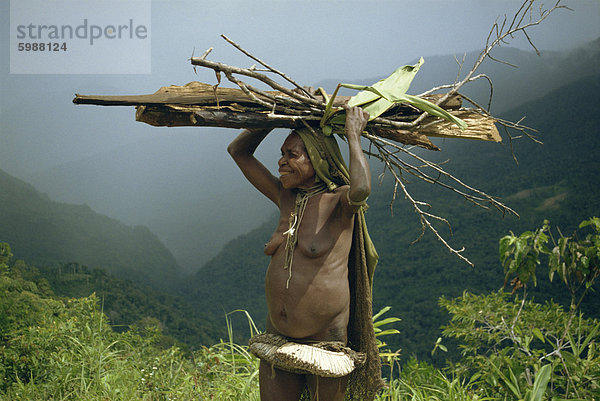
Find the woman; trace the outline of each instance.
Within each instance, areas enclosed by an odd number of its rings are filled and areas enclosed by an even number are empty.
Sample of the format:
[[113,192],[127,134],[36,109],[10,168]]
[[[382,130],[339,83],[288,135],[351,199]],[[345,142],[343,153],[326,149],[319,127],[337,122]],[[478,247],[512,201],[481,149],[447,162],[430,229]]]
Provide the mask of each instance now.
[[[327,155],[320,155],[312,144],[307,151],[308,136],[312,135],[309,129],[291,133],[282,144],[278,178],[254,157],[255,150],[271,130],[265,129],[244,130],[228,147],[228,151],[249,181],[262,193],[278,206],[280,213],[279,223],[269,242],[265,246],[265,252],[271,259],[266,275],[267,332],[300,343],[327,342],[348,343],[347,330],[350,314],[350,291],[348,279],[348,263],[352,240],[355,216],[364,204],[371,190],[369,166],[360,147],[360,137],[370,116],[359,107],[346,109],[345,134],[349,148],[349,183],[334,182],[325,177],[332,171],[323,173],[322,158],[317,166],[313,165],[319,157],[327,159]],[[343,400],[348,377],[320,377],[315,374],[299,374],[281,370],[262,359],[260,367],[260,392],[262,401],[298,400],[305,387],[309,387],[311,399],[328,400]]]

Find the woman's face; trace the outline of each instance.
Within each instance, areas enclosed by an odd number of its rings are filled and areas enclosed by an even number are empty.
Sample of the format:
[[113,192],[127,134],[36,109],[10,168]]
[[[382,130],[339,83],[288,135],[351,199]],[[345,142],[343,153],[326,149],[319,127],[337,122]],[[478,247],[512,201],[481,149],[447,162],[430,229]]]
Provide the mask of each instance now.
[[278,163],[281,183],[284,188],[289,189],[294,188],[307,189],[315,185],[315,172],[304,145],[299,135],[292,133],[285,140],[281,148],[281,157]]

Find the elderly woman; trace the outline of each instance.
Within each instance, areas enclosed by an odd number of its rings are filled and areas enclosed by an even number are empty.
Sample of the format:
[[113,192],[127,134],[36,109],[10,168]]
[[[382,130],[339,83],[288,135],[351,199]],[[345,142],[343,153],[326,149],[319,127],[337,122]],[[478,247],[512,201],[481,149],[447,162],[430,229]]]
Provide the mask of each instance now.
[[[355,227],[355,216],[362,210],[371,188],[369,166],[360,147],[360,137],[367,124],[369,115],[359,107],[346,109],[345,135],[349,149],[349,167],[344,178],[332,159],[338,156],[325,142],[334,140],[310,129],[294,131],[284,140],[278,165],[279,177],[272,175],[267,168],[254,157],[255,150],[271,130],[265,129],[244,130],[228,147],[229,152],[247,179],[279,208],[280,216],[277,228],[263,250],[271,259],[266,275],[267,333],[275,341],[264,355],[257,353],[262,358],[260,368],[260,392],[262,401],[298,400],[307,387],[312,398],[324,401],[344,399],[348,380],[348,371],[337,374],[309,367],[287,368],[266,357],[281,351],[278,346],[285,343],[308,345],[322,343],[341,344],[342,352],[324,351],[324,356],[345,356],[343,350],[348,342],[348,328],[351,312],[352,294],[348,268]],[[359,364],[360,355],[347,348],[346,354],[352,355]],[[317,355],[324,349],[315,347]]]

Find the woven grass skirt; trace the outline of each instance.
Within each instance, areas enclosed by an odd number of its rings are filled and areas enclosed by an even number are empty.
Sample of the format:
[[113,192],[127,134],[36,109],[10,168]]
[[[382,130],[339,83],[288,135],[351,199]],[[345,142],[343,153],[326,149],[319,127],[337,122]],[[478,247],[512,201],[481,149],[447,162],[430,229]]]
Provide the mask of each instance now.
[[351,349],[340,342],[318,342],[309,344],[295,342],[285,337],[269,333],[265,333],[253,337],[249,343],[249,349],[256,356],[278,369],[297,374],[310,374],[325,377],[341,377],[350,374],[358,365],[363,364],[366,356]]

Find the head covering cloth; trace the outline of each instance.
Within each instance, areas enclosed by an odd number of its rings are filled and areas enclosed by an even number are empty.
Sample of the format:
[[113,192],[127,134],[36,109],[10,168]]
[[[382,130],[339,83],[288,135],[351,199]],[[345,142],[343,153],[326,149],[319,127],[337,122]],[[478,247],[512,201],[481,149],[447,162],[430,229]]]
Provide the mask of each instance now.
[[[381,362],[377,345],[375,339],[372,317],[372,287],[374,271],[378,260],[378,256],[367,230],[365,217],[366,203],[358,211],[355,215],[352,245],[349,257],[348,275],[350,287],[350,319],[348,327],[348,338],[349,346],[355,350],[366,354],[366,361],[351,373],[345,399],[367,401],[372,400],[383,385],[381,377]],[[309,127],[301,129],[294,130],[302,139],[318,179],[326,184],[331,192],[341,185],[350,185],[350,176],[334,135],[327,136],[320,132]]]

